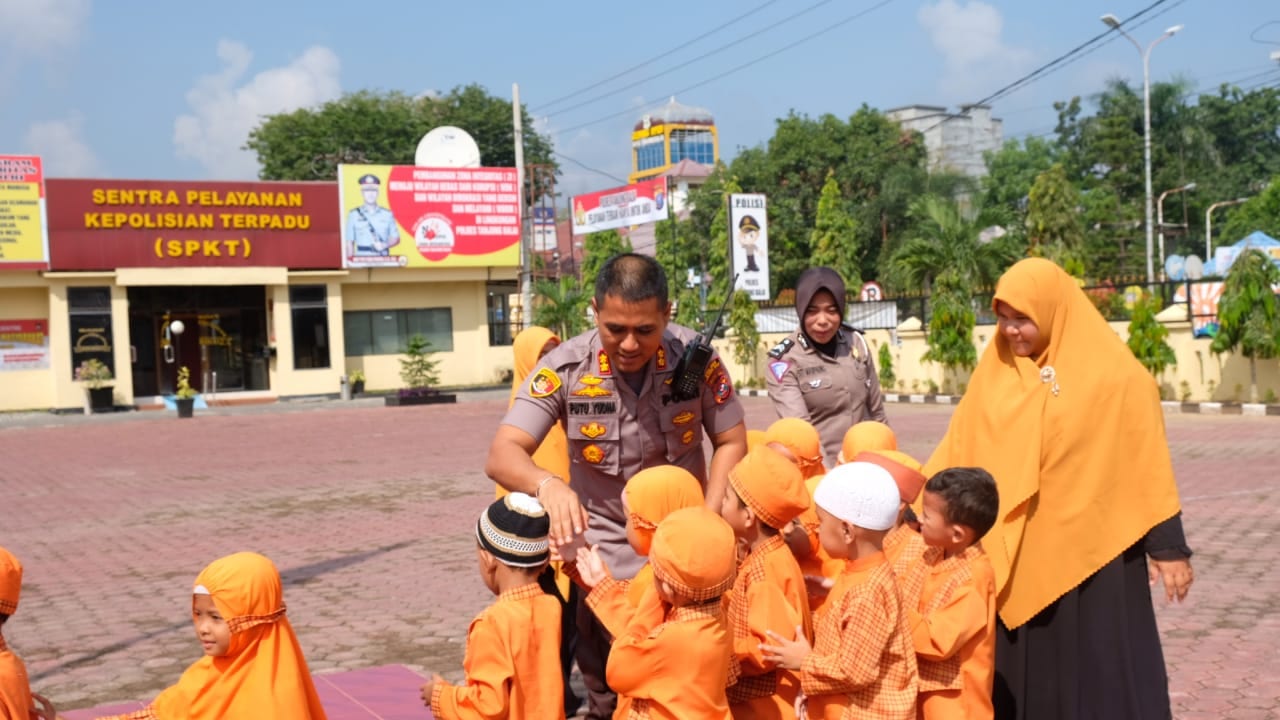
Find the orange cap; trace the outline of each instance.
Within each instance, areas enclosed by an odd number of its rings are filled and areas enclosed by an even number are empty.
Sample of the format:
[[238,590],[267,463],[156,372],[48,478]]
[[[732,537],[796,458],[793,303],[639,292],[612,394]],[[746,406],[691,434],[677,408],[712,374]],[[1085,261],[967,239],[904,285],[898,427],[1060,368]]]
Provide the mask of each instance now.
[[882,450],[897,450],[897,442],[895,432],[887,425],[877,421],[863,421],[853,425],[845,434],[839,456],[839,462],[850,462],[859,452]]
[[656,580],[667,583],[683,596],[694,602],[711,600],[722,595],[732,587],[736,576],[737,564],[736,540],[733,529],[716,513],[703,506],[695,506],[674,511],[661,522],[654,534],[649,558]]
[[805,478],[825,472],[820,434],[812,424],[800,418],[789,417],[776,420],[765,433],[765,442],[776,442],[785,446],[795,458]]
[[761,521],[773,528],[780,529],[809,508],[809,499],[803,476],[798,467],[772,448],[764,447],[751,451],[730,470],[728,479],[732,488]]
[[0,613],[11,615],[15,613],[19,602],[22,581],[23,567],[19,560],[5,548],[0,547]]
[[907,454],[894,450],[863,451],[852,459],[857,462],[867,462],[875,464],[887,470],[893,477],[898,486],[902,501],[909,504],[915,502],[927,480],[922,471],[922,465]]

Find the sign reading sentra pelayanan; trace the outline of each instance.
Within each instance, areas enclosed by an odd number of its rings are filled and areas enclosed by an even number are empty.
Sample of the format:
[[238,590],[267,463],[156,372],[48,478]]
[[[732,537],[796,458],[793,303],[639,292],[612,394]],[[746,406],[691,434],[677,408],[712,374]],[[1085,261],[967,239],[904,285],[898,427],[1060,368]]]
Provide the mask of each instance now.
[[129,180],[46,179],[51,268],[55,270],[107,270],[125,267],[286,267],[296,269],[325,269],[341,267],[337,184],[331,183],[133,181]]

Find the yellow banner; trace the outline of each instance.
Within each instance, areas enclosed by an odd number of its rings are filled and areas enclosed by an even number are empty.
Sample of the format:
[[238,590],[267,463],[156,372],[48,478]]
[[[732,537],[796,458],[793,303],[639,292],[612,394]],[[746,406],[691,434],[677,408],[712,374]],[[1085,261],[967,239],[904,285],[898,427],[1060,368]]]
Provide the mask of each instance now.
[[48,265],[48,246],[41,162],[38,156],[0,156],[0,269],[46,269]]

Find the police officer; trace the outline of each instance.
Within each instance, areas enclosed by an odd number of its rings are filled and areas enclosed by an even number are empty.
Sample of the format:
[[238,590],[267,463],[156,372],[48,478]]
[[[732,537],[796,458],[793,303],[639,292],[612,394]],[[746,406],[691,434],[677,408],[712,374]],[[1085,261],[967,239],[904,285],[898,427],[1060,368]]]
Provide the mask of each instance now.
[[756,262],[756,254],[758,247],[760,227],[758,221],[752,216],[746,213],[739,222],[738,233],[738,242],[742,247],[746,257],[746,265],[743,272],[759,272],[760,269]]
[[[728,470],[746,454],[745,417],[724,364],[715,356],[698,378],[699,397],[678,401],[672,397],[671,382],[686,345],[696,337],[695,331],[668,323],[670,307],[666,274],[652,257],[628,253],[609,258],[597,276],[592,304],[597,328],[569,339],[545,356],[518,393],[490,447],[485,473],[505,488],[538,496],[550,516],[552,542],[563,548],[585,534],[586,543],[597,544],[614,578],[631,578],[643,563],[627,543],[621,495],[626,480],[644,468],[669,463],[690,470],[704,485],[707,506],[717,509],[727,486]],[[584,602],[579,609],[578,663],[589,692],[589,718],[610,718],[615,700],[604,681],[609,639]],[[565,428],[568,438],[571,483],[536,466],[530,457],[556,422]],[[703,448],[704,432],[713,450],[709,470]]]
[[866,420],[886,421],[882,393],[871,353],[862,333],[842,321],[845,316],[845,284],[837,272],[827,266],[804,270],[796,284],[796,309],[801,327],[769,351],[766,378],[768,392],[779,417],[799,417],[816,425],[822,439],[825,464],[834,467],[845,432],[854,424]]
[[379,205],[380,178],[373,174],[365,174],[358,179],[364,203],[349,212],[347,221],[348,257],[365,257],[388,256],[390,248],[398,244],[400,240],[399,228],[391,211]]

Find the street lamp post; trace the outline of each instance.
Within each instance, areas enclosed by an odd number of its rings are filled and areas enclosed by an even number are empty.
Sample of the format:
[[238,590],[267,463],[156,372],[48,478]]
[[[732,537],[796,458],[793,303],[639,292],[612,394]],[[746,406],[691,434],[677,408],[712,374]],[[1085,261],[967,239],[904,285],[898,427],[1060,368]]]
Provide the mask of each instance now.
[[1151,52],[1157,44],[1172,36],[1182,29],[1183,25],[1176,25],[1168,29],[1145,49],[1135,39],[1122,29],[1121,23],[1114,14],[1106,14],[1101,17],[1102,22],[1129,40],[1138,50],[1143,62],[1144,149],[1145,199],[1145,223],[1147,280],[1148,284],[1154,283],[1153,242],[1153,198],[1151,164],[1150,82],[1149,59]]
[[1161,193],[1157,201],[1157,215],[1156,226],[1158,229],[1158,249],[1161,272],[1163,273],[1164,262],[1165,258],[1164,235],[1163,202],[1166,197],[1171,194],[1193,190],[1197,187],[1195,182],[1191,182],[1181,187],[1168,190]]
[[1247,197],[1233,200],[1221,201],[1210,205],[1206,211],[1205,220],[1205,262],[1209,262],[1211,251],[1211,215],[1212,211],[1217,208],[1241,204],[1251,199]]

